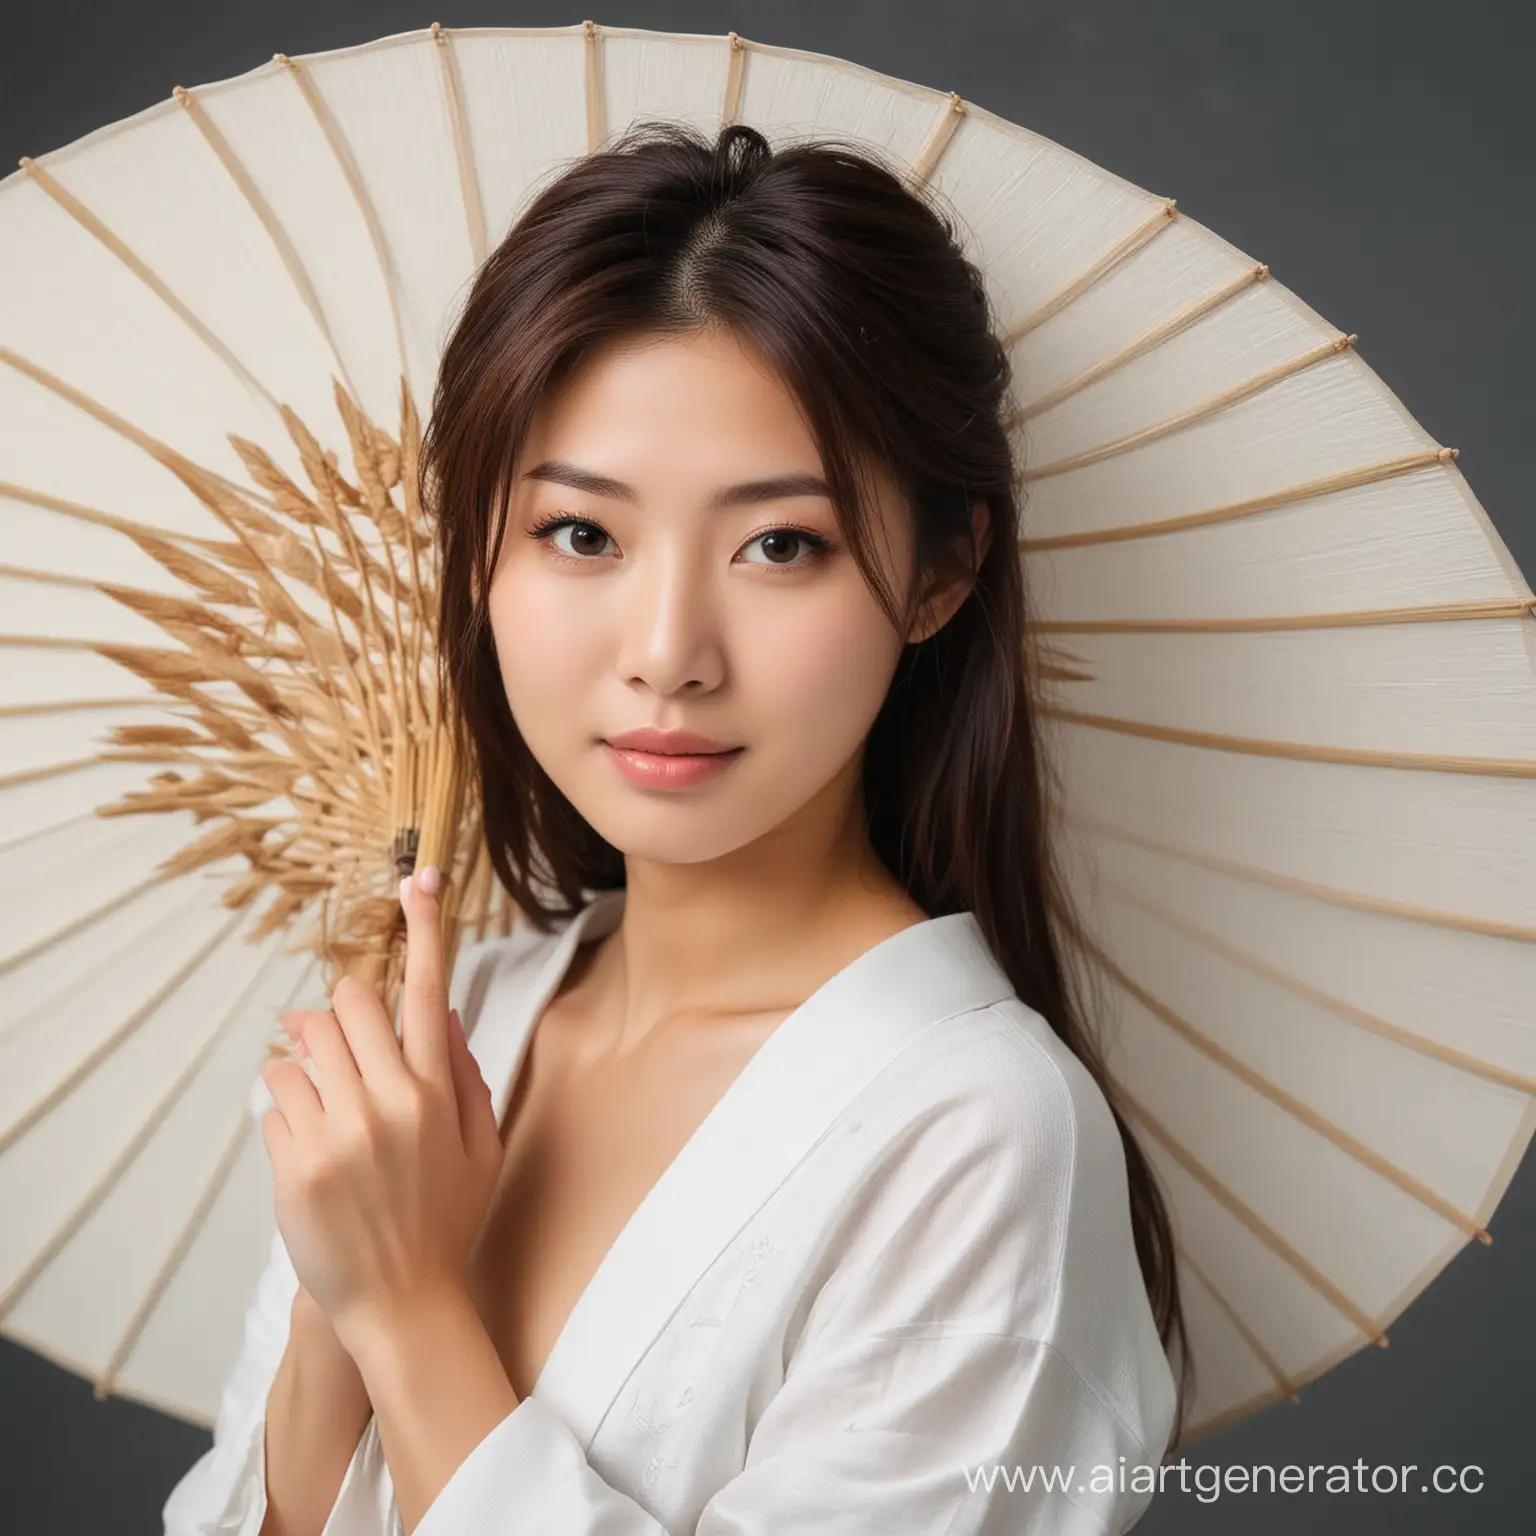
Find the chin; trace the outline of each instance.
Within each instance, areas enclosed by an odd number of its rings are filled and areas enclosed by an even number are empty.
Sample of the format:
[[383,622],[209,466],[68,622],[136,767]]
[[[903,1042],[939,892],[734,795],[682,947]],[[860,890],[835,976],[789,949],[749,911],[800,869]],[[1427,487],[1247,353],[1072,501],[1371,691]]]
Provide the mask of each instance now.
[[[632,819],[616,818],[620,821],[631,820],[631,824],[607,829],[593,821],[595,829],[627,858],[654,864],[681,865],[700,865],[724,858],[755,840],[765,829],[750,828],[723,835],[714,829],[648,826],[640,827],[632,824]],[[667,819],[675,821],[680,819],[674,810]]]
[[662,864],[701,864],[726,857],[771,831],[783,817],[763,805],[761,796],[739,793],[711,802],[683,794],[653,793],[626,785],[617,790],[611,784],[600,793],[567,794],[576,808],[600,836],[627,857]]

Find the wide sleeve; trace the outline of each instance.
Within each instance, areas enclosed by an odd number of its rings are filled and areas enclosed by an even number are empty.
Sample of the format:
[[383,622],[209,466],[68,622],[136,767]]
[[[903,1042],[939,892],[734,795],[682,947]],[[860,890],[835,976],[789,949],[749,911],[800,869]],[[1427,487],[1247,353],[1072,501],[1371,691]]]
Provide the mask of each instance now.
[[[999,1029],[951,1090],[942,1086],[944,1063],[916,1083],[910,1106],[895,1096],[883,1114],[903,1127],[883,1167],[872,1172],[844,1240],[813,1289],[780,1384],[752,1425],[741,1469],[704,1502],[691,1536],[930,1536],[1119,1536],[1144,1512],[1172,1419],[1172,1381],[1136,1266],[1118,1131],[1086,1070]],[[643,1505],[599,1475],[564,1422],[538,1398],[528,1398],[488,1434],[457,1469],[417,1527],[417,1536],[674,1536]]]
[[298,1283],[279,1233],[274,1233],[268,1259],[246,1313],[242,1341],[236,1364],[224,1386],[215,1425],[213,1445],[184,1473],[163,1506],[164,1536],[196,1536],[212,1532],[256,1536],[265,1512],[264,1430],[265,1400],[286,1345],[290,1310]]
[[[265,1438],[267,1397],[288,1343],[292,1305],[299,1283],[280,1233],[274,1232],[267,1260],[246,1313],[240,1351],[222,1391],[212,1446],[189,1468],[172,1490],[162,1510],[165,1536],[258,1536],[267,1508]],[[366,1431],[355,1450],[322,1536],[349,1536],[352,1530],[371,1533],[385,1529],[376,1514],[350,1513],[364,1496],[366,1452],[376,1437]],[[259,1080],[251,1096],[251,1113],[258,1122],[272,1100]]]

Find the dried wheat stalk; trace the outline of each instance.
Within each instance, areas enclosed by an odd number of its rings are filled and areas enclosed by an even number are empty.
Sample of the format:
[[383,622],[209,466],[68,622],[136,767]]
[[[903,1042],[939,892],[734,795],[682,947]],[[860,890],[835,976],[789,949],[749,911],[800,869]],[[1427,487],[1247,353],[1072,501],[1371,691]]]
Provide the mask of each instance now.
[[503,932],[513,915],[485,854],[472,778],[458,759],[437,679],[435,559],[416,489],[421,430],[408,392],[402,384],[399,440],[373,425],[337,381],[334,394],[350,440],[353,480],[289,408],[282,414],[310,484],[295,485],[257,444],[230,436],[263,500],[260,505],[181,460],[169,465],[230,533],[228,539],[163,536],[136,528],[128,536],[194,594],[183,599],[103,584],[101,590],[157,625],[172,643],[165,648],[107,645],[100,652],[150,683],[166,701],[163,722],[117,726],[102,758],[186,763],[188,771],[157,772],[143,789],[97,809],[104,816],[190,810],[205,829],[161,867],[171,877],[235,856],[249,868],[222,893],[225,906],[241,910],[268,894],[272,899],[248,935],[254,940],[309,919],[300,941],[318,951],[330,984],[350,970],[378,983],[392,1010],[403,972],[404,928],[395,888],[401,875],[431,862],[444,870],[444,940],[450,960],[466,924],[482,936],[494,912]]

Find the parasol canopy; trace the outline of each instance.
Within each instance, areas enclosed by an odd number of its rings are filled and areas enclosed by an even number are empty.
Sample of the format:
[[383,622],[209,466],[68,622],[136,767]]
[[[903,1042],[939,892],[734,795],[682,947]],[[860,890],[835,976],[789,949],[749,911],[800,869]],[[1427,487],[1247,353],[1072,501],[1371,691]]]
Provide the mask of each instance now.
[[0,187],[0,1087],[0,1331],[109,1390],[209,1426],[273,1232],[270,1175],[250,1097],[281,1008],[316,1002],[339,967],[398,979],[397,877],[418,858],[449,870],[453,931],[504,931],[515,915],[493,882],[434,682],[434,560],[413,477],[437,359],[474,271],[541,185],[639,119],[752,123],[773,142],[834,136],[882,155],[952,209],[1011,352],[1031,617],[1050,680],[1045,738],[1065,793],[1062,829],[1113,1079],[1170,1200],[1197,1378],[1191,1435],[1255,1412],[1370,1343],[1487,1223],[1536,1127],[1536,599],[1455,464],[1364,363],[1355,344],[1251,259],[1156,196],[955,95],[791,48],[586,23],[549,29],[426,29],[264,66],[188,90],[21,166]]

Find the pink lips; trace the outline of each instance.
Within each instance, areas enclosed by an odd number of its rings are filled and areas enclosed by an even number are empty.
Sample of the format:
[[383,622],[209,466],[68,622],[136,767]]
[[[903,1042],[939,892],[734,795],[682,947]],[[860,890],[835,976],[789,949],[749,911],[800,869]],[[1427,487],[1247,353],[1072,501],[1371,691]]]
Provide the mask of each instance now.
[[738,759],[745,748],[732,748],[692,732],[643,729],[621,734],[602,742],[603,750],[626,777],[641,788],[678,789],[692,787],[723,771]]

